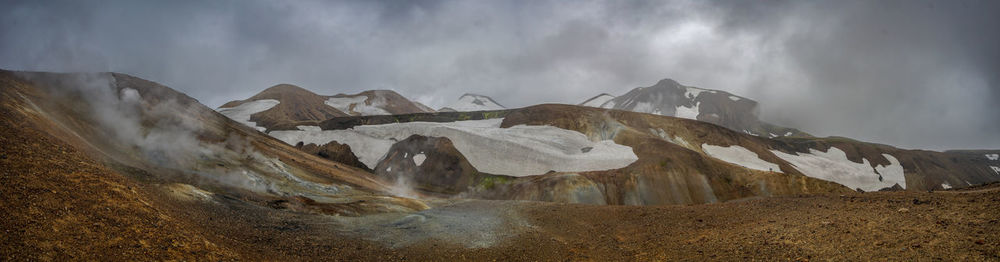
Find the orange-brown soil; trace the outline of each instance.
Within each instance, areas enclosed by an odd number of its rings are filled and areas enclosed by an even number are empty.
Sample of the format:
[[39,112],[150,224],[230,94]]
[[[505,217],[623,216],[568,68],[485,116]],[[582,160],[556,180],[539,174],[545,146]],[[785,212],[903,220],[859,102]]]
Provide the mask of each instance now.
[[[513,201],[445,201],[431,209],[458,217],[483,211],[503,221],[496,227],[478,226],[481,216],[467,216],[467,225],[454,224],[457,229],[427,230],[418,225],[392,224],[353,225],[331,216],[308,214],[257,205],[218,195],[218,203],[189,203],[166,197],[164,192],[111,170],[68,145],[39,131],[25,119],[11,119],[12,113],[7,110],[0,131],[2,174],[2,244],[0,255],[4,260],[231,260],[660,260],[744,260],[752,258],[772,260],[1000,260],[1000,191],[996,185],[967,191],[858,193],[770,198],[716,204],[643,207],[625,206],[599,206]],[[485,246],[470,247],[450,240],[449,236],[503,235]],[[409,235],[428,234],[428,239],[406,242]],[[394,232],[390,238],[374,238],[381,230]]]

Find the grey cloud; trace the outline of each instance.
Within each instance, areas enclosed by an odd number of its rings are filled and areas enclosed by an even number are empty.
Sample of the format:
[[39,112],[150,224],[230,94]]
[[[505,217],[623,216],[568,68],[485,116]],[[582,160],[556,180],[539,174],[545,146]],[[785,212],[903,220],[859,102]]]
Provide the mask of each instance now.
[[822,135],[837,135],[912,148],[1000,148],[1000,114],[995,113],[1000,96],[1000,47],[998,3],[990,1],[840,1],[818,2],[794,1],[440,1],[196,1],[27,1],[7,3],[0,16],[0,67],[7,69],[54,71],[118,71],[157,81],[180,90],[213,107],[230,100],[245,98],[275,83],[294,83],[322,94],[353,93],[368,89],[392,89],[434,107],[444,106],[466,92],[488,94],[509,107],[548,102],[576,103],[602,92],[616,94],[669,77],[689,85],[730,91],[761,101],[764,119]]

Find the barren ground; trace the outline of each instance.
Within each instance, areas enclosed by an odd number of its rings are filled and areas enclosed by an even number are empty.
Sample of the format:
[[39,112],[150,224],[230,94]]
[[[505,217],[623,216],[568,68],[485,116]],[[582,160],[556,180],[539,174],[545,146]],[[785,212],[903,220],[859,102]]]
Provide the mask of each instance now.
[[958,191],[857,193],[755,199],[715,204],[644,207],[622,206],[595,206],[519,201],[431,200],[433,208],[416,214],[387,214],[353,218],[293,212],[218,194],[209,202],[190,202],[171,197],[161,186],[115,170],[30,124],[31,120],[3,110],[0,125],[0,210],[5,216],[0,222],[0,260],[447,260],[745,260],[750,258],[775,260],[1000,260],[1000,184]]

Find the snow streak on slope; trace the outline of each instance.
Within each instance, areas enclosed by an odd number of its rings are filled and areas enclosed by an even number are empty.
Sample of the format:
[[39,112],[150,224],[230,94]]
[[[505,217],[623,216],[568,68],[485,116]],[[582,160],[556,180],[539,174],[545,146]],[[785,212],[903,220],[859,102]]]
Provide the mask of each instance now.
[[279,100],[269,99],[263,99],[244,103],[236,107],[228,108],[220,108],[218,112],[234,120],[243,124],[254,128],[262,132],[266,130],[266,128],[258,126],[254,122],[250,121],[251,115],[267,110],[279,104]]
[[702,148],[705,153],[711,156],[724,161],[751,169],[766,171],[771,171],[781,173],[780,168],[777,164],[768,162],[759,158],[758,154],[740,146],[736,145],[725,147],[703,144]]
[[375,167],[384,156],[395,141],[403,140],[412,135],[449,138],[474,167],[482,172],[514,176],[540,175],[550,171],[579,172],[616,169],[625,167],[638,159],[630,147],[616,144],[610,140],[594,142],[581,133],[549,126],[527,126],[521,125],[508,128],[499,128],[502,119],[462,121],[446,123],[422,122],[396,123],[391,124],[360,126],[345,130],[303,131],[273,131],[271,135],[290,144],[301,142],[321,145],[333,141],[349,145],[362,163],[371,168]]
[[616,97],[606,93],[604,93],[587,100],[579,105],[583,106],[596,107],[600,108],[604,104],[608,101],[609,101],[615,98]]
[[771,150],[775,155],[791,164],[798,170],[807,176],[841,184],[853,189],[860,189],[864,191],[875,191],[898,184],[905,189],[906,185],[902,166],[896,158],[887,154],[882,154],[891,164],[887,166],[880,165],[873,168],[867,159],[862,158],[863,163],[857,163],[849,160],[845,152],[835,147],[831,147],[827,152],[811,149],[809,153],[788,154],[777,150]]
[[[456,102],[446,107],[446,108],[461,112],[472,111],[501,110],[505,108],[489,97],[481,95],[469,94],[465,94]],[[444,107],[441,111],[446,111]]]
[[990,160],[995,161],[1000,160],[1000,154],[985,154],[986,158]]
[[391,113],[383,109],[384,105],[383,99],[379,99],[380,97],[373,98],[371,105],[366,104],[367,96],[361,95],[351,97],[332,97],[327,100],[324,103],[341,111],[350,114],[355,111],[361,115],[391,115]]

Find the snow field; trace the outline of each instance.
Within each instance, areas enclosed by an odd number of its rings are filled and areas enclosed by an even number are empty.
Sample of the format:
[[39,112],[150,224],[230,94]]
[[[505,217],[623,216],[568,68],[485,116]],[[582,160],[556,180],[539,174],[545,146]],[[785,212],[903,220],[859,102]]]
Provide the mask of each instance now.
[[[460,152],[481,172],[514,176],[526,176],[543,174],[549,171],[570,172],[579,172],[616,169],[627,166],[638,159],[630,147],[616,144],[612,141],[591,141],[581,133],[549,126],[527,126],[521,125],[508,128],[499,128],[502,119],[460,121],[447,123],[416,122],[361,126],[345,130],[301,131],[272,131],[271,135],[290,144],[301,142],[321,145],[333,141],[349,145],[362,163],[371,168],[375,167],[388,151],[392,144],[413,135],[449,138]],[[583,149],[588,147],[593,148],[586,152]]]
[[751,151],[743,147],[736,145],[725,147],[703,144],[702,149],[705,153],[715,158],[751,169],[765,171],[769,171],[781,173],[780,168],[777,164],[771,163],[764,160],[760,159],[758,154]]
[[238,122],[256,129],[262,132],[266,130],[266,128],[258,126],[254,122],[250,121],[251,115],[270,109],[279,104],[279,101],[272,99],[263,99],[244,103],[238,106],[229,108],[221,108],[216,111]]
[[[809,153],[788,154],[777,150],[771,150],[775,155],[791,164],[799,171],[807,176],[841,184],[853,189],[859,188],[865,191],[874,191],[898,184],[905,189],[906,185],[903,169],[896,158],[887,154],[881,154],[891,163],[887,166],[879,165],[873,168],[867,159],[862,159],[864,163],[857,163],[849,160],[845,152],[835,147],[831,147],[827,152],[811,149]],[[881,173],[881,179],[878,178]]]

